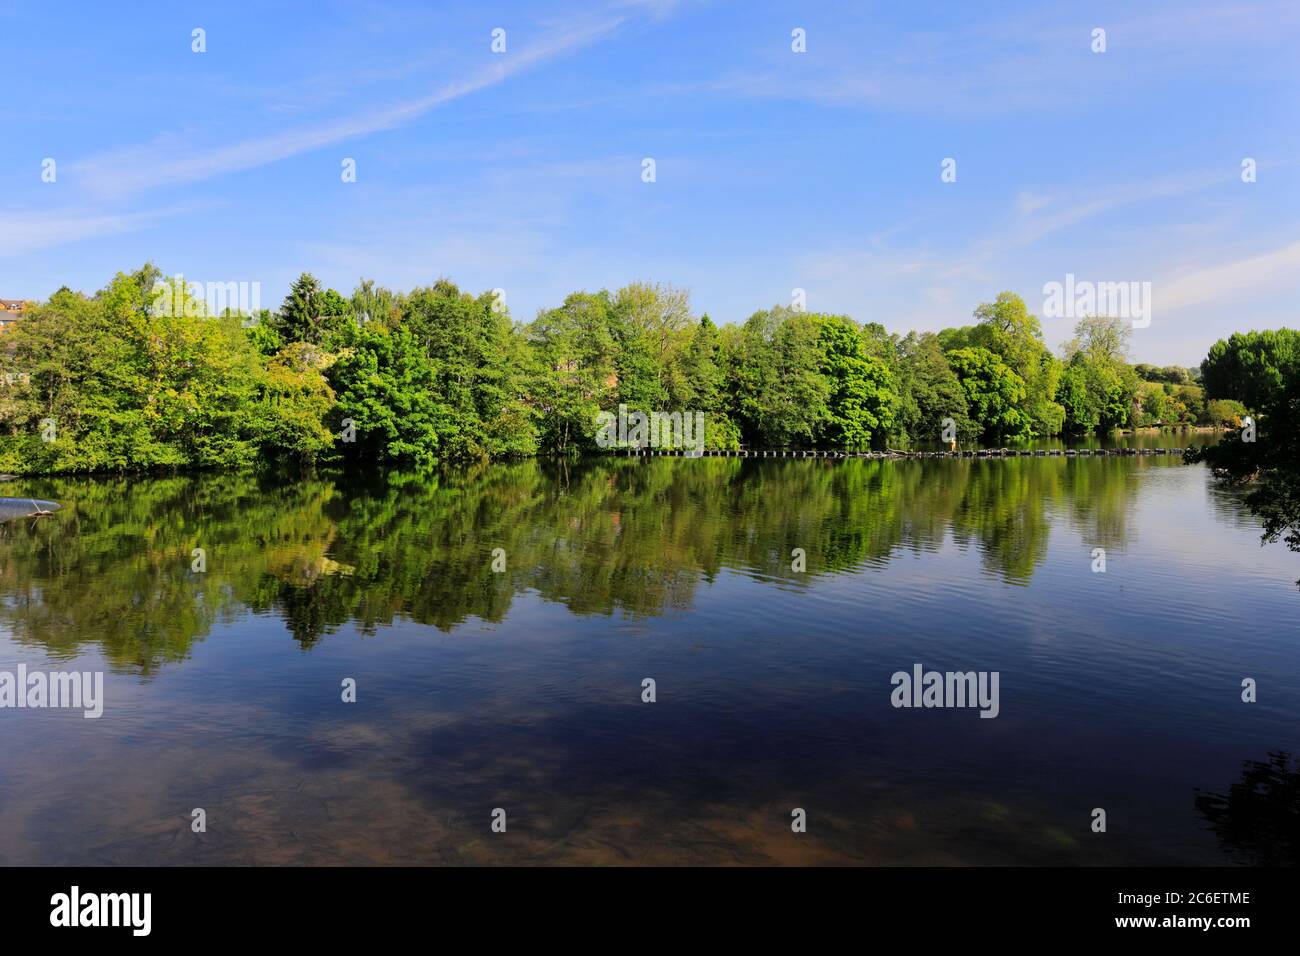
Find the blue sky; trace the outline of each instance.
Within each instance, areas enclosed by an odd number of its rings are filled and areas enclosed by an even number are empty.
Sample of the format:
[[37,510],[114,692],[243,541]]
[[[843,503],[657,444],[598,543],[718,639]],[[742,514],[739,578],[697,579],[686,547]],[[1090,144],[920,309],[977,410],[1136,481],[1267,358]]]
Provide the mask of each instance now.
[[[841,312],[900,331],[966,324],[976,304],[1011,288],[1041,314],[1047,281],[1151,281],[1152,323],[1132,334],[1135,360],[1194,365],[1214,339],[1238,329],[1300,325],[1300,4],[1289,2],[953,3],[582,2],[514,3],[314,2],[308,3],[3,4],[0,13],[6,60],[0,159],[0,298],[43,298],[63,284],[90,291],[147,260],[197,282],[261,282],[263,304],[275,308],[298,272],[308,270],[346,294],[362,276],[403,290],[445,276],[473,292],[502,287],[513,316],[526,321],[570,292],[651,279],[690,289],[695,310],[731,322],[806,290],[808,309]],[[1053,348],[1069,337],[1072,319],[1043,319]],[[957,182],[940,182],[940,163],[956,159]],[[807,53],[791,52],[792,29],[806,30]],[[1107,52],[1091,51],[1093,28],[1106,29]],[[1241,182],[1241,161],[1256,160],[1257,182]],[[193,28],[206,30],[206,53],[191,52]],[[356,160],[357,182],[341,182],[343,159]],[[43,159],[56,160],[57,181],[41,182]],[[496,27],[506,29],[506,53],[489,48]],[[641,181],[645,157],[656,160],[656,182]]]

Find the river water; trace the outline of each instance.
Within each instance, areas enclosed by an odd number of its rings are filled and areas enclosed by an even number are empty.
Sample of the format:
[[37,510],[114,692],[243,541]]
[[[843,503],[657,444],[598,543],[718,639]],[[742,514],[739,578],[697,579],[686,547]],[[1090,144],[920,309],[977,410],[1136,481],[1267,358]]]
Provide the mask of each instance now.
[[[1237,494],[1216,488],[1204,468],[1164,457],[933,461],[672,459],[505,463],[422,475],[328,476],[279,482],[248,476],[16,480],[3,493],[62,502],[55,516],[0,524],[0,670],[103,672],[103,717],[86,720],[79,709],[0,708],[0,864],[333,864],[620,863],[1091,864],[1277,862],[1279,832],[1296,834],[1296,820],[1256,794],[1295,785],[1293,754],[1300,754],[1300,555],[1266,544]],[[923,670],[999,673],[997,718],[970,707],[895,708],[891,676]],[[1256,702],[1242,702],[1245,678],[1256,681]],[[805,812],[807,832],[792,832],[794,810]],[[1094,832],[1095,809],[1105,810],[1106,832]]]

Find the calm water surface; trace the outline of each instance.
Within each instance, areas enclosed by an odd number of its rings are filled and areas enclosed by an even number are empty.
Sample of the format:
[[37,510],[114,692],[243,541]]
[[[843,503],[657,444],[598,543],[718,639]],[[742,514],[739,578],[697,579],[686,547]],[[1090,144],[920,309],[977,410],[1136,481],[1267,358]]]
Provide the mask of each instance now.
[[[531,462],[363,481],[323,478],[278,483],[228,476],[124,480],[21,480],[2,491],[63,502],[57,517],[0,525],[0,668],[105,670],[105,716],[85,721],[79,711],[0,709],[0,864],[846,863],[1045,864],[1270,862],[1278,850],[1259,833],[1296,832],[1295,817],[1267,821],[1237,793],[1227,819],[1206,808],[1279,752],[1300,754],[1300,556],[1266,545],[1237,496],[1215,489],[1206,470],[1167,457],[920,462],[683,460]],[[918,662],[931,669],[1000,671],[1000,717],[980,720],[975,710],[894,710],[889,676]],[[1259,681],[1259,703],[1240,702],[1242,677]],[[793,807],[808,811],[808,833],[790,833]],[[1108,833],[1090,832],[1092,808],[1107,809]],[[192,808],[207,810],[208,832],[191,833]],[[807,551],[807,573],[791,572],[791,549]],[[357,680],[358,702],[342,703],[340,682]],[[1093,548],[1107,549],[1107,573],[1092,573]],[[507,833],[489,830],[495,807],[507,810]],[[657,681],[657,703],[640,701],[644,677]],[[206,549],[207,572],[192,572],[192,548]],[[493,548],[505,549],[506,571],[492,572]]]

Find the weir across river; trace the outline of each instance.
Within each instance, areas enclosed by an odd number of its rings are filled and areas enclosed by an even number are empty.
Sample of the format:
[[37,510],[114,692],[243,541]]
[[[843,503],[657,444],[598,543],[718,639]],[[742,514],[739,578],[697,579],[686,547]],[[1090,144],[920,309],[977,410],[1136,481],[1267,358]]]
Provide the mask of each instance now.
[[1183,456],[1185,448],[1090,448],[1082,447],[1063,449],[1013,449],[1009,448],[954,450],[901,450],[889,449],[869,451],[773,449],[703,450],[647,448],[610,450],[614,453],[638,457],[663,457],[790,458],[858,459],[881,460],[904,459],[997,459],[1023,457],[1098,457],[1105,456],[1130,457],[1168,455]]

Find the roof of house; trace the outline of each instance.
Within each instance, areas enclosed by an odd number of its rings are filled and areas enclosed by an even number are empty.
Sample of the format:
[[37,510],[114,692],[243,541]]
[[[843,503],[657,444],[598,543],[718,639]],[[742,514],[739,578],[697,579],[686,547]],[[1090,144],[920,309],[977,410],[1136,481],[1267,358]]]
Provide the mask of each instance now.
[[13,311],[21,311],[24,306],[24,300],[0,299],[0,308]]

